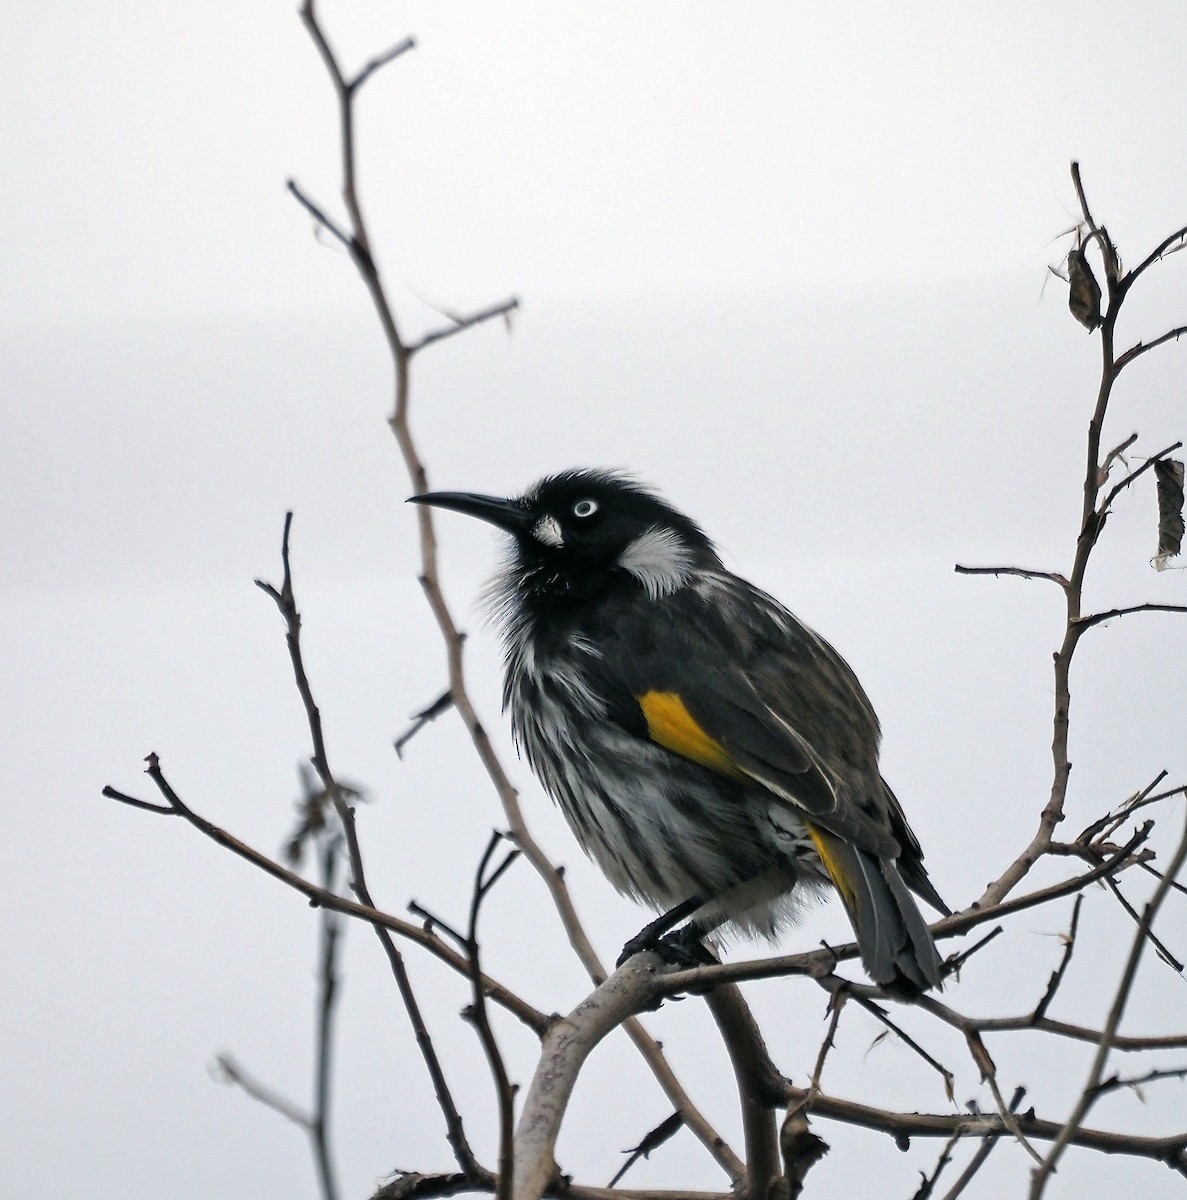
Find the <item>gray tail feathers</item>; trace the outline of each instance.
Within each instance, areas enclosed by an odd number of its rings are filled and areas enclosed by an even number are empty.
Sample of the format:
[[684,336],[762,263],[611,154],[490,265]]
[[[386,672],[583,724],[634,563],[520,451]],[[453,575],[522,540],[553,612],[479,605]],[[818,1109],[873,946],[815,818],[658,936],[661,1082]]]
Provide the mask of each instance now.
[[894,860],[879,857],[825,834],[823,848],[820,829],[812,831],[828,872],[841,893],[856,934],[863,965],[874,983],[913,993],[941,985],[941,962],[931,934]]

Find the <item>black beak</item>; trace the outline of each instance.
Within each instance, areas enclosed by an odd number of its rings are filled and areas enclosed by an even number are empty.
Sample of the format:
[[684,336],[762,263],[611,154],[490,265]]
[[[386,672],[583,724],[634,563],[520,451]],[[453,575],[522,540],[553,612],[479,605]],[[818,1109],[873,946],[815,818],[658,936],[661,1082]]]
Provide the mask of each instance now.
[[526,534],[534,520],[533,516],[519,501],[462,492],[436,492],[416,495],[408,498],[408,502],[457,511],[486,521],[513,535]]

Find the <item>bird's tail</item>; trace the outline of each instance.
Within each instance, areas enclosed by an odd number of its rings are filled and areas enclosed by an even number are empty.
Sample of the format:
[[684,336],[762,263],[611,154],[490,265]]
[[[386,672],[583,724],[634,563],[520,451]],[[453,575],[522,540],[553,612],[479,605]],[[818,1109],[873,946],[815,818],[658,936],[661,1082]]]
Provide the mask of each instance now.
[[815,826],[810,832],[827,872],[840,892],[856,934],[863,966],[874,983],[916,993],[941,985],[940,958],[930,932],[894,860],[877,857],[835,837]]

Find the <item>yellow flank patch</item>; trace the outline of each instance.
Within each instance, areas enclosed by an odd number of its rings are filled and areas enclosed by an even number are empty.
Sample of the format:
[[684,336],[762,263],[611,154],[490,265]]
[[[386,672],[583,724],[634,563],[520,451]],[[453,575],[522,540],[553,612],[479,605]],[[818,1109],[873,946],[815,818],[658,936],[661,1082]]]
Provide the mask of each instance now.
[[649,691],[636,698],[644,715],[652,741],[676,753],[710,768],[728,774],[739,775],[743,774],[729,756],[723,747],[699,725],[689,712],[679,694],[674,692]]
[[848,880],[844,869],[836,852],[836,840],[812,824],[807,824],[808,831],[829,876],[839,891],[846,906],[853,911],[856,907],[856,894],[852,884]]

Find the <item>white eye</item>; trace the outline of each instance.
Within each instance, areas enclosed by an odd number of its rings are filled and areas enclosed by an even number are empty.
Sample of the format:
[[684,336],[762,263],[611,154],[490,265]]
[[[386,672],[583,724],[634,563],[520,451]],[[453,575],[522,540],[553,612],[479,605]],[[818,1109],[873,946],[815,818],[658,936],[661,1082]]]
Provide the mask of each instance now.
[[598,504],[593,499],[582,499],[575,503],[572,510],[574,516],[578,518],[588,518],[598,511]]

